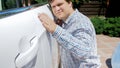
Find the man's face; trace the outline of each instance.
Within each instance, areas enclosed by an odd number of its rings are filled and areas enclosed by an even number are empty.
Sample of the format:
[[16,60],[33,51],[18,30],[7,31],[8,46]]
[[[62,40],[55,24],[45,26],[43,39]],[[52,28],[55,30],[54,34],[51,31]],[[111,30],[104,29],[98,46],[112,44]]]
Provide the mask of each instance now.
[[65,20],[66,20],[69,15],[70,15],[72,11],[71,7],[72,9],[72,3],[71,2],[69,3],[64,0],[54,0],[51,4],[52,9],[55,16],[60,19]]

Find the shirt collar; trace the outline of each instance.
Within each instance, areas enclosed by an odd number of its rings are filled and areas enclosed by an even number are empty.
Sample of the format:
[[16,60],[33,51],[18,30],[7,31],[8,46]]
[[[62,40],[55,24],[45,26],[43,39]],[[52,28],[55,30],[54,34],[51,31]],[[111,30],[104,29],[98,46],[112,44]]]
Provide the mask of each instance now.
[[78,11],[78,9],[74,9],[76,10],[66,19],[64,23],[67,24],[74,16]]

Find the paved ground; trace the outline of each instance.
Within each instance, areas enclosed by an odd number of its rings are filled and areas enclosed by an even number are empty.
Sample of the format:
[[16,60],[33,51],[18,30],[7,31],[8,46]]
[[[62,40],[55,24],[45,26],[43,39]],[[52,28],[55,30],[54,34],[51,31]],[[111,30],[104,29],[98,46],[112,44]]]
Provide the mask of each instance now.
[[111,68],[110,63],[111,60],[110,60],[114,51],[114,50],[120,41],[120,36],[119,38],[117,37],[111,37],[104,35],[97,35],[98,51],[98,55],[99,53],[102,65],[101,68]]

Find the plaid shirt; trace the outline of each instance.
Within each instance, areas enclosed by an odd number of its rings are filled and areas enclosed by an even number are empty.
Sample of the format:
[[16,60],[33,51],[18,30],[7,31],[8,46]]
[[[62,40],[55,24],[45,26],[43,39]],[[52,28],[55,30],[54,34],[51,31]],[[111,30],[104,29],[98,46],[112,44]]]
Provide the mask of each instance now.
[[61,26],[63,27],[57,26],[58,27],[54,30],[56,31],[52,34],[54,38],[56,38],[58,42],[60,45],[60,50],[61,64],[62,68],[100,68],[100,62],[99,58],[97,54],[97,50],[96,37],[95,30],[90,20],[89,19],[89,18],[82,14],[76,9],[67,19],[63,25]]

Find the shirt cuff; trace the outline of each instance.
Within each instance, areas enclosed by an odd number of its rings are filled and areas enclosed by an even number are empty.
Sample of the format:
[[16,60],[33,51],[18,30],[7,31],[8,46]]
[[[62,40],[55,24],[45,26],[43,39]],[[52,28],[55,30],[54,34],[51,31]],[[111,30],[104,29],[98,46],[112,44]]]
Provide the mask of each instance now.
[[53,37],[57,39],[61,34],[63,29],[63,28],[57,25],[56,29],[55,30],[52,35]]

